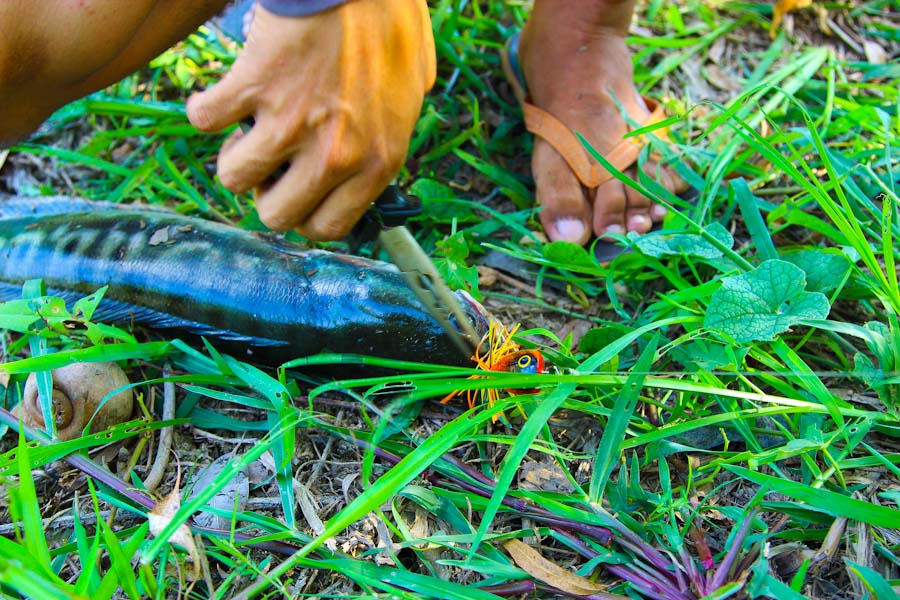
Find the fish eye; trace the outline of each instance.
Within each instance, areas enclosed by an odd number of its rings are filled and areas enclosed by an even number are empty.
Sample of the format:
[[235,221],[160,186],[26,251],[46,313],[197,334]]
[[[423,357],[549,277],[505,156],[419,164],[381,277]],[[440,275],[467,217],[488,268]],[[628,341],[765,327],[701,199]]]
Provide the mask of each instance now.
[[532,358],[530,355],[523,355],[518,359],[517,364],[519,368],[526,368],[531,364]]

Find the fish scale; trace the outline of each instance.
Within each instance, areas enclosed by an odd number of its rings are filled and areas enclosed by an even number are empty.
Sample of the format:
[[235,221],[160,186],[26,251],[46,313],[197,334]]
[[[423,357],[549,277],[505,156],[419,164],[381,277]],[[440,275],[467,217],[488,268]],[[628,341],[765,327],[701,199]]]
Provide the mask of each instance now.
[[[455,365],[466,364],[451,340],[410,291],[402,275],[386,263],[281,243],[273,244],[241,229],[158,210],[136,209],[75,199],[69,203],[57,197],[43,204],[36,200],[0,202],[0,301],[21,297],[21,285],[28,279],[42,278],[50,293],[72,299],[87,295],[104,286],[109,286],[94,320],[123,323],[132,322],[158,329],[174,330],[177,335],[205,336],[236,355],[250,354],[254,362],[273,364],[326,351]],[[487,319],[482,307],[462,292],[459,299],[480,333],[487,329]]]

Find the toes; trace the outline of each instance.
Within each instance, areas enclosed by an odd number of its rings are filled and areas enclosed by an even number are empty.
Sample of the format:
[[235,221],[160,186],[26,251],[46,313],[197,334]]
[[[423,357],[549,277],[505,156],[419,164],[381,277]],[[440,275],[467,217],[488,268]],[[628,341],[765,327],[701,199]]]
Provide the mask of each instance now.
[[[652,228],[654,220],[651,212],[653,207],[656,206],[650,199],[629,187],[625,187],[625,191],[627,202],[627,207],[625,211],[625,219],[627,231],[639,233],[648,233]],[[633,177],[634,169],[627,175]]]
[[560,155],[548,143],[536,138],[532,158],[532,170],[535,182],[538,201],[543,208],[540,214],[540,219],[551,241],[568,241],[582,245],[590,239],[590,221],[591,209],[586,199],[580,183]]
[[618,180],[612,179],[599,186],[596,190],[593,201],[593,227],[597,237],[609,233],[625,233],[626,229],[625,215],[627,204],[627,199],[624,186]]
[[656,181],[671,193],[676,194],[682,193],[688,189],[688,184],[671,168],[661,165],[655,161],[649,160],[644,163],[642,169],[645,174]]

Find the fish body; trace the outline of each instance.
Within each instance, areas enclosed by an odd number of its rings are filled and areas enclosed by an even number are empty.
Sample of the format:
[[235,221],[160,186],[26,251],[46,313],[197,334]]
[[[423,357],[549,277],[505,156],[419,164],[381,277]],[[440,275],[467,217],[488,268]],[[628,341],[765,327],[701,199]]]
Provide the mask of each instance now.
[[[273,364],[326,351],[466,366],[468,360],[414,296],[402,276],[391,264],[264,240],[242,229],[158,210],[131,209],[79,200],[55,200],[28,204],[0,203],[0,300],[19,298],[24,281],[41,278],[51,294],[72,298],[87,295],[104,286],[109,287],[93,319],[101,321],[138,324],[203,336],[222,342],[230,352],[239,349],[251,353],[256,362]],[[488,326],[483,307],[462,292],[460,299],[480,334]]]

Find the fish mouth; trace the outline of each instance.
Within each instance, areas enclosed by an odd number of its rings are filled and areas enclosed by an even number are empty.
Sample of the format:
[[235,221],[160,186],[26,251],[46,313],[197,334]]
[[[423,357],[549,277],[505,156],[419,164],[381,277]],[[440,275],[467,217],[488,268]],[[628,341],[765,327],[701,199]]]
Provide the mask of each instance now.
[[[491,317],[482,304],[476,300],[466,290],[457,290],[455,293],[463,309],[463,311],[468,318],[471,325],[478,337],[473,343],[478,343],[489,330]],[[451,322],[456,329],[460,331],[460,326],[456,322],[455,318],[451,315]]]

